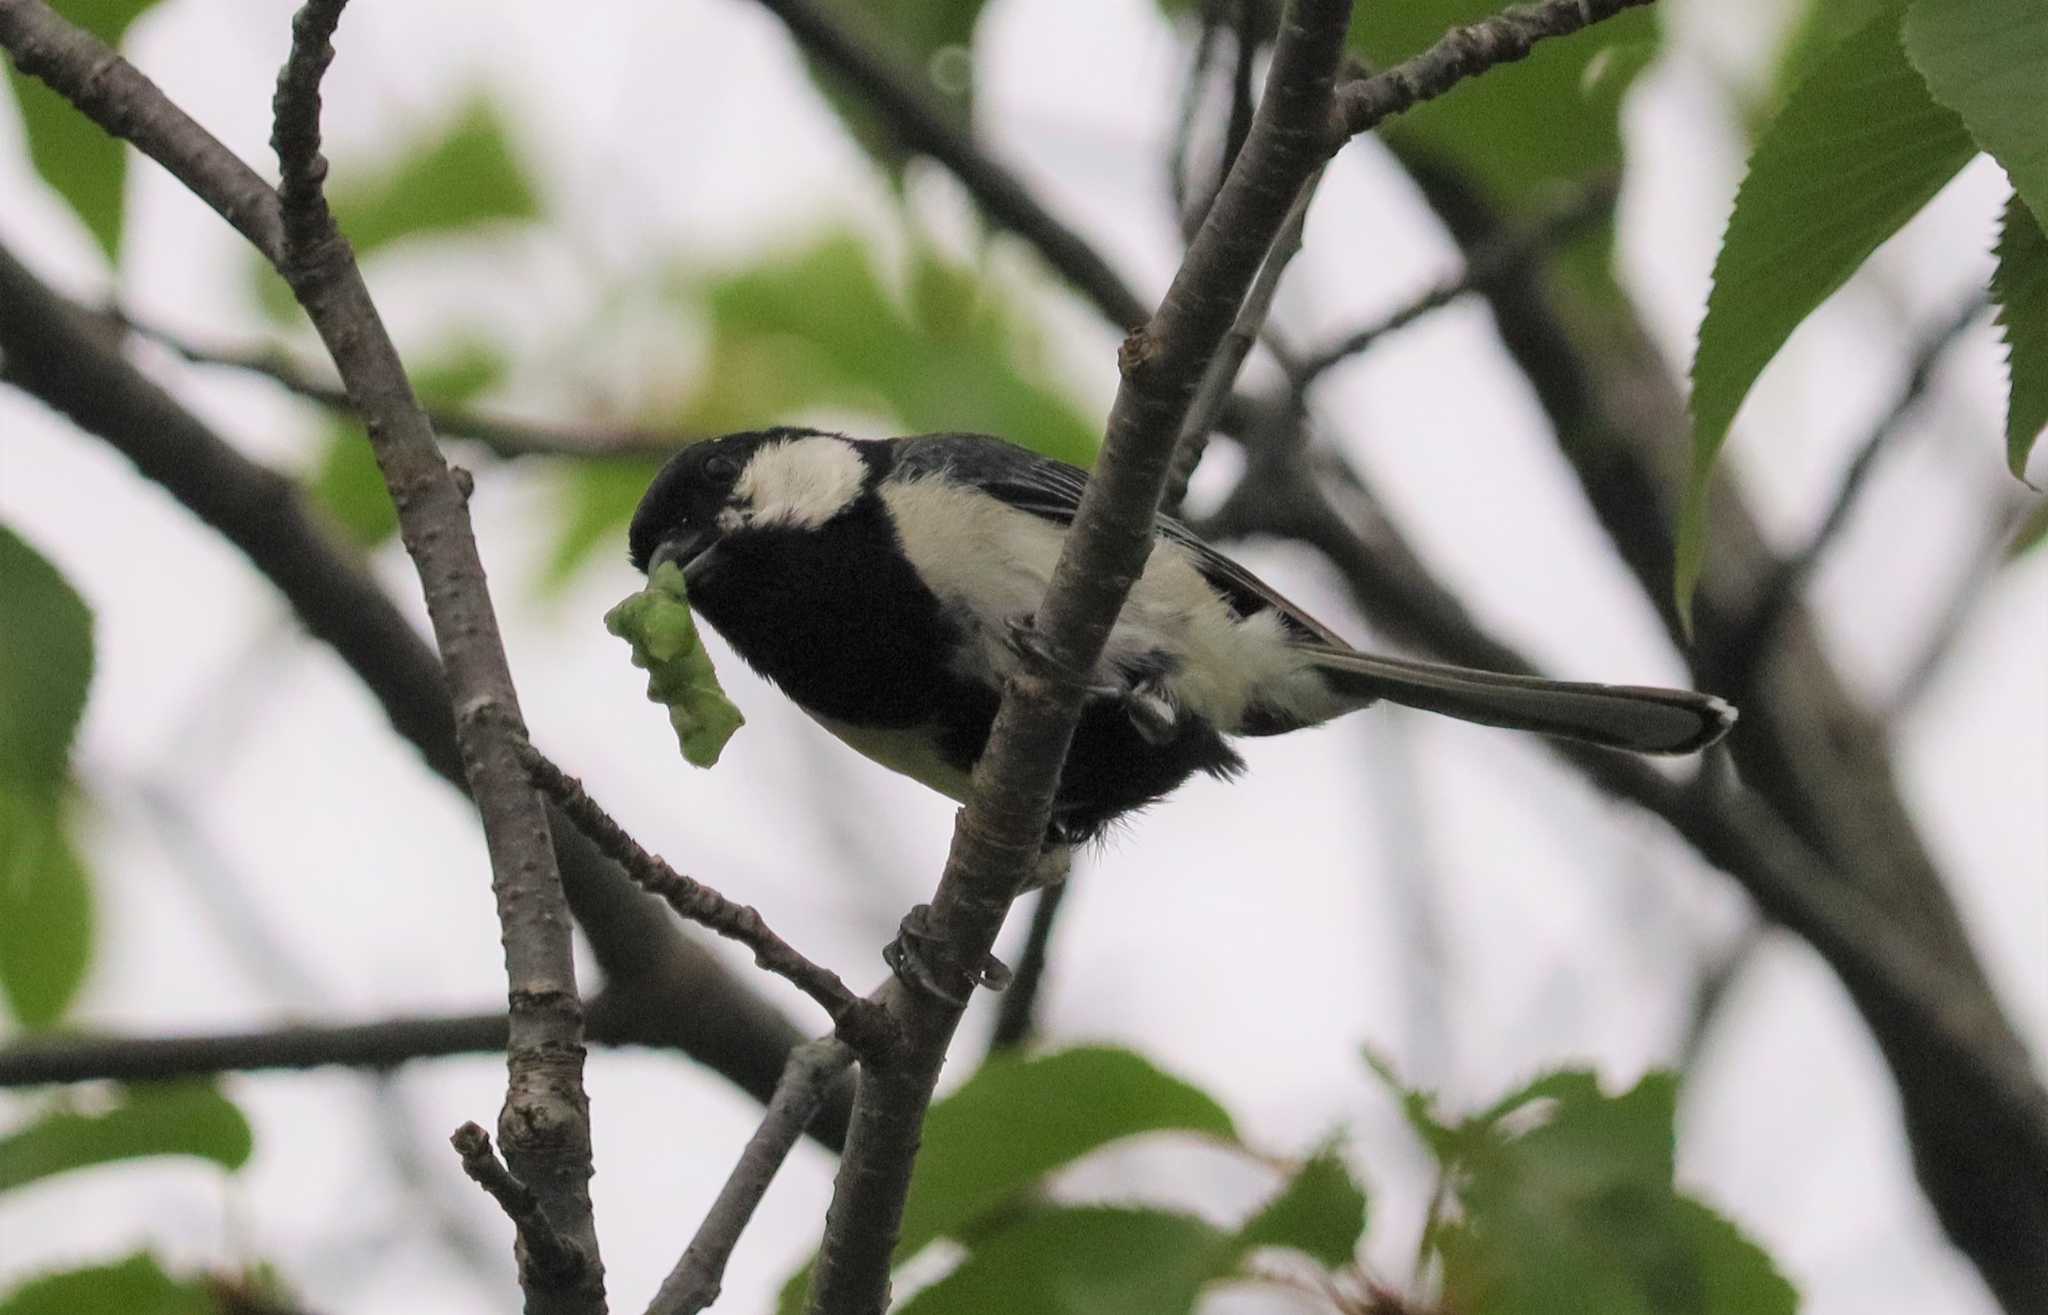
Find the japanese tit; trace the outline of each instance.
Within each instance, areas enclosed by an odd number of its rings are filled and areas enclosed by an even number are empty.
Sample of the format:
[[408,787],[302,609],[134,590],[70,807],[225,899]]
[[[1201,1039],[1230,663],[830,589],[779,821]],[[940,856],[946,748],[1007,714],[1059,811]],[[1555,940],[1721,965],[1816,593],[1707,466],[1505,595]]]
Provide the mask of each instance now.
[[[1009,675],[1023,660],[1018,636],[1040,604],[1087,481],[1086,472],[988,436],[949,433],[869,442],[806,429],[776,428],[696,443],[670,460],[650,485],[630,525],[630,558],[642,572],[668,560],[683,566],[692,605],[736,651],[826,729],[863,755],[963,802]],[[1170,517],[1159,518],[1154,549],[1102,653],[1056,794],[1051,839],[1088,841],[1121,816],[1160,799],[1197,771],[1228,779],[1245,766],[1227,737],[1270,735],[1318,724],[1382,699],[1471,721],[1652,754],[1692,753],[1722,737],[1736,716],[1724,701],[1689,691],[1556,682],[1361,653]]]

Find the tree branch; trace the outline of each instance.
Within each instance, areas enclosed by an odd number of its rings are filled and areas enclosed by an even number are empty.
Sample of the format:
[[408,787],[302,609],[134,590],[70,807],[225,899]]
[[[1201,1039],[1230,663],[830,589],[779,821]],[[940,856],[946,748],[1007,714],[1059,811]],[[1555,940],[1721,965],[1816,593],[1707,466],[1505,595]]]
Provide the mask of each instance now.
[[575,1242],[562,1237],[550,1222],[533,1190],[516,1178],[494,1153],[488,1133],[475,1122],[463,1123],[449,1139],[460,1157],[465,1173],[491,1196],[515,1226],[522,1288],[576,1287],[591,1262]]
[[897,1043],[894,1026],[880,1006],[856,996],[835,973],[808,959],[772,930],[753,907],[736,904],[717,891],[675,871],[667,862],[645,850],[571,777],[530,745],[522,746],[521,756],[534,781],[585,836],[593,841],[641,887],[664,901],[680,916],[753,950],[756,965],[789,981],[824,1008],[838,1035],[861,1054],[884,1060]]
[[989,1044],[991,1052],[1019,1047],[1030,1040],[1035,1029],[1034,1012],[1041,995],[1053,929],[1070,883],[1072,878],[1043,887],[1037,894],[1025,945],[1017,963],[1013,980],[1001,995],[998,1016]]
[[1571,34],[1650,0],[1544,0],[1540,3],[1515,6],[1474,24],[1452,29],[1428,50],[1381,73],[1345,83],[1337,92],[1337,110],[1330,126],[1331,149],[1426,100],[1439,96],[1461,81],[1496,66],[1525,58],[1540,40]]
[[498,1126],[509,1167],[584,1261],[572,1269],[521,1267],[530,1312],[603,1312],[603,1269],[588,1188],[592,1167],[581,999],[577,990],[571,925],[544,807],[518,756],[526,731],[467,510],[467,495],[451,475],[346,241],[337,229],[323,194],[328,165],[321,153],[319,84],[334,54],[330,42],[347,0],[307,0],[293,19],[291,50],[276,82],[272,144],[279,159],[283,248],[275,264],[319,333],[366,425],[373,451],[395,505],[403,543],[416,564],[456,715],[456,733],[490,857],[508,981],[507,1091]]
[[[1010,680],[927,920],[936,944],[952,965],[977,963],[986,955],[1021,882],[1039,854],[1060,769],[1080,710],[1084,684],[1151,546],[1154,518],[1181,423],[1202,373],[1223,339],[1302,186],[1325,159],[1325,124],[1350,6],[1342,0],[1299,0],[1289,8],[1250,137],[1154,318],[1128,338],[1119,356],[1124,378],[1109,418],[1107,438],[1036,622],[1046,659]],[[906,1033],[905,1054],[895,1065],[864,1068],[810,1297],[814,1315],[877,1315],[887,1306],[890,1266],[924,1114],[960,1012],[960,1006],[897,986],[884,999]]]
[[662,1284],[646,1315],[692,1315],[710,1306],[719,1296],[726,1263],[771,1183],[839,1075],[853,1063],[853,1050],[835,1038],[825,1037],[795,1048],[760,1124],[685,1251]]
[[[543,456],[661,460],[691,442],[694,436],[633,428],[593,427],[525,421],[459,407],[428,405],[423,408],[434,431],[443,438],[469,439],[504,459]],[[144,339],[156,343],[188,363],[260,375],[300,397],[341,415],[356,416],[354,405],[343,386],[320,379],[279,348],[227,350],[199,346],[162,327],[144,323],[116,306],[105,311],[106,318]]]

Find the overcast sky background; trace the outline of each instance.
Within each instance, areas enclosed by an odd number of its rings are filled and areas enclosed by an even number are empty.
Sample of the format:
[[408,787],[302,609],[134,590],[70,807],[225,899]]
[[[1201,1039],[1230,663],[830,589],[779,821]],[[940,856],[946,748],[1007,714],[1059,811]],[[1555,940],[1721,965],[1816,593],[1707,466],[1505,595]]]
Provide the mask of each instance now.
[[[1368,1043],[1462,1109],[1553,1064],[1592,1064],[1615,1086],[1672,1057],[1689,1006],[1687,965],[1726,946],[1750,917],[1741,895],[1644,816],[1608,804],[1524,738],[1385,709],[1318,731],[1247,743],[1243,784],[1193,783],[1089,862],[1064,913],[1042,1017],[1053,1042],[1121,1041],[1214,1091],[1262,1147],[1299,1154],[1339,1127],[1375,1197],[1371,1260],[1404,1280],[1429,1180],[1358,1053]],[[366,694],[236,555],[111,453],[12,392],[0,392],[0,518],[56,561],[97,612],[98,667],[77,764],[101,810],[88,833],[104,926],[80,1022],[153,1034],[494,1007],[504,992],[482,843],[466,806],[392,737]],[[394,253],[371,272],[402,345],[475,324],[546,360],[501,400],[534,417],[618,414],[685,382],[693,335],[645,314],[583,339],[599,285],[672,254],[717,269],[846,222],[894,233],[882,186],[818,99],[778,24],[739,0],[587,6],[360,3],[345,18],[325,101],[339,174],[490,87],[560,223],[457,260],[429,245]],[[865,988],[898,917],[935,882],[952,806],[853,757],[715,647],[748,724],[714,773],[688,770],[600,613],[636,585],[621,545],[554,595],[540,588],[559,477],[527,465],[483,470],[473,509],[534,735],[653,849],[761,911],[788,938]],[[417,1064],[386,1085],[338,1072],[231,1079],[258,1132],[256,1159],[234,1179],[181,1163],[79,1173],[0,1198],[0,1290],[33,1270],[149,1246],[188,1266],[277,1261],[312,1311],[476,1313],[510,1308],[509,1228],[460,1174],[446,1132],[499,1108],[500,1058]],[[1743,976],[1681,1105],[1680,1178],[1764,1243],[1821,1315],[1983,1315],[1994,1308],[1971,1269],[1947,1248],[1913,1184],[1886,1070],[1835,980],[1804,945],[1777,935]],[[1321,393],[1320,430],[1373,473],[1408,530],[1487,623],[1563,675],[1653,684],[1684,677],[1475,307],[1460,304],[1384,345]],[[2000,583],[1935,686],[1897,729],[1901,780],[2015,1022],[2039,1055],[2048,1044],[2048,555],[2037,553]],[[1146,0],[995,0],[977,36],[978,128],[1150,298],[1178,258],[1161,166],[1186,50]],[[1770,533],[1789,546],[1817,521],[1846,457],[1890,402],[1908,341],[1982,278],[2003,177],[1980,161],[1796,340],[1755,396],[1730,452]],[[1892,457],[1813,590],[1834,654],[1855,687],[1881,701],[1905,673],[2002,480],[2000,347],[1981,324],[1941,370],[1913,438]],[[1690,0],[1667,6],[1678,37],[1632,98],[1623,260],[1669,353],[1685,360],[1743,153],[1720,86],[1758,77],[1775,6]],[[755,1121],[752,1103],[673,1056],[597,1050],[591,1060],[598,1221],[616,1309],[637,1309],[679,1251]],[[1305,341],[1404,303],[1457,265],[1405,183],[1365,145],[1330,170],[1278,314]],[[288,35],[284,7],[261,0],[168,0],[132,33],[126,53],[242,155],[269,173],[267,102]],[[122,293],[138,312],[212,342],[256,338],[240,240],[158,170],[134,166]],[[109,286],[86,234],[29,170],[13,115],[0,113],[0,237],[49,280],[91,298]],[[800,1148],[734,1259],[721,1309],[757,1310],[816,1241],[832,1160]],[[261,384],[147,357],[149,367],[252,457],[303,469],[320,419]],[[1076,1174],[1076,1189],[1189,1202],[1221,1219],[1248,1209],[1270,1182],[1214,1153],[1154,1145]],[[1114,391],[1114,333],[1049,285],[1038,297],[1062,379],[1095,415]],[[1311,555],[1256,544],[1239,555],[1345,634],[1371,637]],[[912,175],[914,204],[965,247],[964,201],[929,168]],[[972,1012],[948,1079],[980,1053],[993,1008]],[[378,571],[417,615],[411,567],[390,547]],[[806,1001],[762,978],[805,1027],[823,1027]],[[1230,1294],[1219,1309],[1291,1310],[1285,1300]],[[1196,495],[1225,488],[1231,454],[1219,450]],[[999,243],[998,267],[1025,278],[1032,259]]]

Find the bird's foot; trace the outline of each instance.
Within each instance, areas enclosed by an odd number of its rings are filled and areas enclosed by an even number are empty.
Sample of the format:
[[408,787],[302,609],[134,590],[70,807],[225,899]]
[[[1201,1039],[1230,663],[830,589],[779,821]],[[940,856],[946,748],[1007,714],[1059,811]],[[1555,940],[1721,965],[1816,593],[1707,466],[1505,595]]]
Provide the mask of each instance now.
[[[1057,672],[1060,665],[1036,629],[1034,615],[1027,613],[1006,617],[1003,623],[1006,644],[1021,660],[1043,672]],[[1088,685],[1084,692],[1087,697],[1095,699],[1115,699],[1124,697],[1127,692],[1122,686],[1111,684]]]
[[897,938],[884,948],[883,956],[890,969],[905,983],[958,1008],[964,1008],[976,985],[994,991],[1002,991],[1012,979],[1012,970],[992,955],[985,955],[972,967],[951,964],[928,953],[931,948],[944,949],[942,940],[930,927],[930,905],[918,904],[902,919]]

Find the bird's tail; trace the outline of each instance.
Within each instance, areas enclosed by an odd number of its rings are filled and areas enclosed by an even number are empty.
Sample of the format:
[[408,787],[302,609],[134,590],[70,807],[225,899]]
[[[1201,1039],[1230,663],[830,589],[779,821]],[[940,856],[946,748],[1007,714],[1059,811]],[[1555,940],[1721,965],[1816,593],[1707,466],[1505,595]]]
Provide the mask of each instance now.
[[1303,645],[1330,686],[1341,695],[1364,702],[1378,699],[1482,724],[1561,737],[1640,753],[1681,754],[1699,751],[1721,738],[1735,722],[1737,710],[1721,699],[1688,690],[1564,682],[1370,654],[1321,645]]

